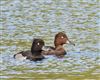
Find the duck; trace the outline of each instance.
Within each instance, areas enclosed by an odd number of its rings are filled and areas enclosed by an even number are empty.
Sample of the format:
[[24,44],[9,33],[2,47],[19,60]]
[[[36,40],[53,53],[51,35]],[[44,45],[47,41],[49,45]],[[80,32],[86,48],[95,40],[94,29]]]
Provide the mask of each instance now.
[[28,59],[32,61],[40,61],[44,59],[45,58],[42,54],[42,50],[43,52],[42,48],[45,44],[43,40],[41,39],[34,39],[31,47],[31,50],[23,51],[19,52],[16,54],[14,56],[15,59],[23,60]]
[[59,58],[65,57],[63,56],[67,54],[67,53],[63,46],[65,44],[69,44],[69,43],[75,46],[75,44],[71,41],[68,39],[67,35],[63,32],[58,32],[55,36],[54,43],[54,47],[50,46],[44,46],[43,49],[42,54],[45,55],[54,55]]

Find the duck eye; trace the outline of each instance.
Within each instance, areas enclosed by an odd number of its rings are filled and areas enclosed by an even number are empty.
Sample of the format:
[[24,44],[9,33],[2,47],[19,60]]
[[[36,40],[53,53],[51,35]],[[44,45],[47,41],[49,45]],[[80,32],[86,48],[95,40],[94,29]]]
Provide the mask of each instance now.
[[37,43],[37,45],[40,45],[40,43]]
[[62,35],[61,38],[64,38]]

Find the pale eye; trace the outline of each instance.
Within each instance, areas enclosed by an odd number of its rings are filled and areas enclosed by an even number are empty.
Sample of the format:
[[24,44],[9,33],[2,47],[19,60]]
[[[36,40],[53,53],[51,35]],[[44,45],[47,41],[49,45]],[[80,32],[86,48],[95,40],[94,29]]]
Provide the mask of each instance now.
[[61,38],[64,38],[62,35]]
[[37,45],[40,45],[40,43],[37,43]]

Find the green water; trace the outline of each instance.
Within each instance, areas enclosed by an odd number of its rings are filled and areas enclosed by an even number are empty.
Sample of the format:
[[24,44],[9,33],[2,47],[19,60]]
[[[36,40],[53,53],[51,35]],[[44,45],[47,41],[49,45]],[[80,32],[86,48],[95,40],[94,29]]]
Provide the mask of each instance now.
[[[99,10],[100,6],[99,5],[100,1],[98,0],[46,0],[1,0],[0,5],[0,9],[1,13],[0,18],[0,80],[100,80],[100,14]],[[28,60],[22,61],[18,61],[13,58],[13,55],[18,52],[24,50],[28,50],[30,49],[33,38],[42,38],[45,42],[46,46],[47,45],[53,46],[54,44],[53,43],[54,37],[56,33],[61,32],[59,31],[64,31],[68,36],[70,40],[74,42],[77,45],[74,47],[70,45],[64,45],[65,50],[66,48],[67,54],[63,59],[59,59],[53,56],[45,56],[46,58],[45,60],[36,63]]]

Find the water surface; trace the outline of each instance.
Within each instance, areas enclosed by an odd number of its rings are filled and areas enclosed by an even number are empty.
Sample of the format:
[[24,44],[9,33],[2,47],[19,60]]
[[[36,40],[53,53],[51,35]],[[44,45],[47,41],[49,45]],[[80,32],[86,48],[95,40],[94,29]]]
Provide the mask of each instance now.
[[[0,5],[1,10],[0,23],[0,72],[0,76],[1,80],[48,80],[46,79],[55,80],[100,80],[100,28],[100,23],[99,0],[84,0],[86,1],[78,0],[48,0],[1,0]],[[28,60],[20,61],[15,60],[13,57],[14,54],[20,51],[24,50],[28,50],[30,49],[33,38],[43,38],[47,46],[48,45],[54,46],[53,42],[55,34],[59,32],[64,31],[68,36],[70,40],[74,42],[76,45],[75,47],[70,45],[64,45],[65,48],[67,52],[67,54],[63,59],[59,59],[54,56],[46,56],[46,59],[42,61],[36,63]]]

